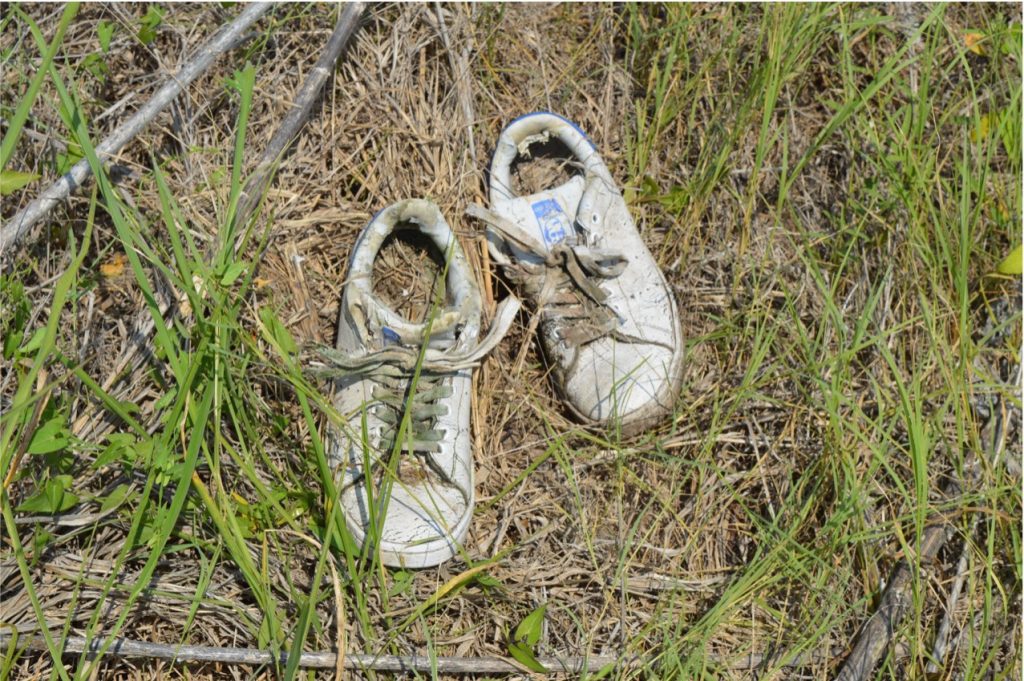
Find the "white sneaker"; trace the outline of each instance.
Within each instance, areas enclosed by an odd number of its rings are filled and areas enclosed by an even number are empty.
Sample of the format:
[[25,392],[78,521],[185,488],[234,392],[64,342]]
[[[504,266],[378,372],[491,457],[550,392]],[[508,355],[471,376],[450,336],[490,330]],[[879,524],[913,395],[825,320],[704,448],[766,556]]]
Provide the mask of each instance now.
[[[500,136],[490,167],[490,210],[472,205],[467,213],[487,223],[489,251],[508,277],[534,302],[539,312],[541,344],[553,366],[554,383],[574,415],[585,424],[618,427],[627,436],[649,427],[671,412],[681,388],[684,345],[675,300],[659,268],[639,234],[622,197],[602,159],[586,135],[572,123],[554,113],[538,112],[513,120]],[[516,196],[512,189],[510,168],[516,157],[527,156],[530,144],[547,142],[550,138],[559,139],[574,156],[582,173],[559,185],[528,196]]]
[[[335,405],[348,422],[333,437],[329,454],[333,466],[341,467],[340,500],[350,531],[360,543],[375,536],[383,565],[417,568],[437,565],[455,554],[467,534],[474,507],[474,477],[470,433],[471,370],[502,337],[516,315],[518,300],[500,309],[488,337],[479,342],[481,299],[469,264],[453,233],[435,205],[423,200],[405,200],[380,211],[361,234],[353,250],[348,278],[342,295],[336,351],[323,351],[330,368],[322,372],[336,380]],[[386,237],[403,223],[412,224],[435,244],[446,260],[447,298],[422,325],[405,319],[373,293],[372,268]]]

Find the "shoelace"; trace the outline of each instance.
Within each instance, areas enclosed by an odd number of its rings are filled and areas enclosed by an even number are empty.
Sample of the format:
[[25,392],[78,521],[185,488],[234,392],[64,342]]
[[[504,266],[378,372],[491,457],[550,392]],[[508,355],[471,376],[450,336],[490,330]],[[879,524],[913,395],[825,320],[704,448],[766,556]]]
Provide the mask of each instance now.
[[408,406],[410,425],[410,436],[403,438],[399,448],[406,453],[436,453],[440,451],[440,443],[444,435],[443,431],[435,428],[437,417],[447,415],[447,408],[437,403],[439,399],[450,397],[453,393],[452,386],[443,384],[444,375],[425,376],[421,373],[411,400],[406,400],[406,388],[408,381],[378,377],[378,383],[372,388],[372,396],[379,404],[374,413],[385,425],[381,432],[381,451],[388,452],[394,448],[403,413]]
[[[447,415],[447,408],[437,402],[453,395],[453,388],[444,381],[460,370],[476,366],[498,344],[508,331],[521,305],[517,298],[509,297],[500,304],[488,334],[473,346],[461,351],[417,348],[397,345],[355,356],[330,348],[319,348],[319,354],[326,366],[314,368],[316,373],[328,378],[363,376],[374,381],[371,396],[376,402],[375,414],[384,424],[381,434],[381,451],[390,451],[394,446],[403,416],[408,408],[410,432],[399,446],[403,452],[422,454],[426,464],[443,478],[448,479],[428,454],[439,452],[444,433],[435,427],[439,416]],[[417,365],[420,373],[413,394],[408,396],[409,383],[416,377]]]
[[558,244],[550,248],[545,247],[513,222],[476,204],[467,207],[467,214],[484,222],[489,233],[542,261],[538,264],[516,261],[500,265],[507,277],[522,288],[525,294],[534,299],[543,319],[554,325],[559,338],[572,348],[577,348],[605,336],[610,336],[623,342],[649,342],[618,331],[622,320],[607,303],[608,293],[601,288],[596,280],[613,278],[622,273],[628,262],[625,256],[609,249],[594,249],[581,245]]

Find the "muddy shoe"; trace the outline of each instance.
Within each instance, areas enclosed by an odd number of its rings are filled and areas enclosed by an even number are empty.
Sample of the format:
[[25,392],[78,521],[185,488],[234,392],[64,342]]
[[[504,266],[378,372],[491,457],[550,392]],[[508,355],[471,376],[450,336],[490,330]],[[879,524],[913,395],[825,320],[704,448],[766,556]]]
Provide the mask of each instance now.
[[[583,423],[620,429],[624,435],[636,434],[670,413],[680,390],[683,356],[683,343],[675,300],[660,270],[640,236],[611,175],[589,139],[575,125],[557,115],[541,112],[517,118],[502,133],[492,159],[490,174],[490,210],[474,205],[466,212],[486,223],[490,253],[506,274],[536,306],[541,317],[539,326],[542,346],[552,364],[555,385],[574,415]],[[565,166],[576,171],[570,178],[549,179],[545,185],[514,191],[511,167],[531,154],[531,145],[542,148],[561,147]]]
[[[376,215],[355,244],[342,298],[336,350],[322,353],[329,369],[323,372],[336,380],[336,406],[347,422],[332,438],[330,457],[333,466],[341,470],[340,501],[351,532],[360,543],[372,538],[384,565],[414,568],[433,566],[453,556],[468,532],[474,504],[474,479],[470,433],[471,371],[506,332],[518,309],[518,300],[500,308],[488,337],[479,341],[481,298],[463,251],[436,206],[424,200],[408,200],[391,205]],[[430,240],[444,280],[422,323],[408,320],[391,307],[375,291],[372,271],[387,237],[399,229]]]

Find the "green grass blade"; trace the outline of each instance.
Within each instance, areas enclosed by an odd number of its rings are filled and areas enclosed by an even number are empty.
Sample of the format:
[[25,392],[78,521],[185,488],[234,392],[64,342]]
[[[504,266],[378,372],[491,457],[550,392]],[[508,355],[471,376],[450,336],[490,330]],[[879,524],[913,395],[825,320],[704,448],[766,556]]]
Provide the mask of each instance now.
[[[65,32],[78,12],[79,3],[73,2],[66,5],[49,46],[42,50],[42,59],[38,70],[34,73],[27,90],[20,100],[10,120],[8,129],[0,143],[0,169],[7,169],[25,123],[58,49],[62,45]],[[33,20],[15,6],[15,13],[38,32],[38,28]]]

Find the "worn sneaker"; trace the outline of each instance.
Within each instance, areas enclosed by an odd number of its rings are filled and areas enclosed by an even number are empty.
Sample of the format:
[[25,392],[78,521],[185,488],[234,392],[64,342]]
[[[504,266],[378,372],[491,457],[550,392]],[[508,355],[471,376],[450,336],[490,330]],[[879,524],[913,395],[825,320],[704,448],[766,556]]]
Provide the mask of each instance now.
[[[481,299],[469,264],[452,231],[434,204],[423,200],[405,200],[380,211],[361,234],[352,252],[349,274],[342,296],[336,350],[322,352],[329,368],[322,372],[336,380],[336,407],[347,421],[332,437],[330,460],[341,469],[340,501],[352,535],[362,543],[373,537],[383,565],[417,568],[437,565],[455,554],[467,534],[474,508],[474,477],[470,433],[471,371],[507,331],[516,313],[519,301],[500,307],[489,334],[480,342]],[[374,293],[372,274],[375,262],[388,235],[400,228],[414,229],[426,236],[444,257],[446,300],[438,301],[424,323],[415,323],[403,317]]]
[[[506,274],[538,308],[541,343],[551,363],[554,383],[573,414],[582,422],[603,427],[618,427],[624,435],[636,434],[670,413],[680,391],[684,348],[675,300],[660,270],[638,232],[618,188],[593,144],[577,126],[556,114],[538,112],[515,119],[500,136],[490,168],[490,210],[472,205],[467,212],[487,224],[489,252]],[[559,140],[572,157],[579,174],[560,184],[526,196],[517,196],[512,188],[511,167],[518,157],[529,157],[530,145]]]

